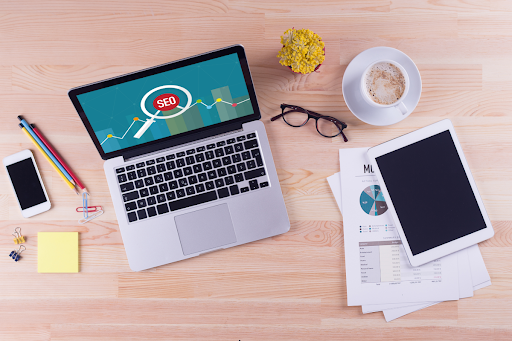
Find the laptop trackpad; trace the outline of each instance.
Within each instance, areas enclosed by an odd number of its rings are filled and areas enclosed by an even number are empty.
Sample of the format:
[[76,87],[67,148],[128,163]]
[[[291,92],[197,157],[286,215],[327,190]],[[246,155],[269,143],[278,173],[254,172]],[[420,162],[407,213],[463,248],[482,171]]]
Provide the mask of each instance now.
[[227,203],[181,215],[175,217],[175,221],[184,255],[187,255],[219,247],[225,245],[234,243],[237,241]]

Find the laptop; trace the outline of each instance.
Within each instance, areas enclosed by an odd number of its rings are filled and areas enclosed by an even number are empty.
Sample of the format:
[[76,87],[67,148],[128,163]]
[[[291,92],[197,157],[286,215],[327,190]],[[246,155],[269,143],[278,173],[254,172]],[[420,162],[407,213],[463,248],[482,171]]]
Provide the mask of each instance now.
[[105,161],[104,169],[130,267],[134,272],[193,257],[284,233],[289,230],[290,224],[265,129],[261,117],[244,48],[239,44],[188,58],[71,89],[69,96],[99,153]]

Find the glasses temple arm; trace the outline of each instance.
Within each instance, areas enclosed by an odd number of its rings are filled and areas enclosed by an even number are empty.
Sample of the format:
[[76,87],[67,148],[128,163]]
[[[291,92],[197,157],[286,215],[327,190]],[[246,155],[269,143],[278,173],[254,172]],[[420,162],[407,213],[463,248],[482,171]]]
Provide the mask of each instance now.
[[347,125],[340,121],[341,125],[341,129],[338,124],[340,122],[335,122],[336,126],[337,125],[344,140],[344,142],[348,142],[348,140],[343,131],[343,129],[347,127]]
[[348,142],[348,140],[344,133],[342,132],[344,131],[340,131],[341,134],[344,140],[344,142]]
[[271,121],[274,121],[283,116],[284,116],[285,113],[281,113],[283,114],[280,114],[271,118]]
[[[344,140],[344,142],[348,142],[348,140],[344,133],[343,134],[343,129],[344,129],[348,126],[345,123],[336,119],[333,122],[338,128],[339,129],[342,136]],[[341,124],[341,128],[340,126]]]

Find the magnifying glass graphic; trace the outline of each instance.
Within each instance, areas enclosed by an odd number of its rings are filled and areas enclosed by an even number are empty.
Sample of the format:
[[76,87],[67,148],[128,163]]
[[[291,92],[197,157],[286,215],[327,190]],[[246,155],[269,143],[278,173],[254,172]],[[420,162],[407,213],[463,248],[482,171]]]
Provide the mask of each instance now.
[[[138,139],[142,136],[155,120],[156,119],[167,119],[179,116],[189,109],[192,101],[192,97],[189,91],[181,86],[173,85],[164,85],[155,88],[146,93],[142,99],[140,105],[142,110],[146,115],[150,117],[144,124],[137,132],[133,137]],[[180,111],[174,114],[166,116],[157,116],[162,111],[158,110],[155,114],[151,114],[146,108],[145,103],[148,97],[155,92],[163,89],[176,89],[181,91],[186,94],[187,98],[187,104],[183,107],[178,105],[173,106],[181,109]],[[171,97],[177,99],[179,105],[179,98],[174,95],[170,95]]]

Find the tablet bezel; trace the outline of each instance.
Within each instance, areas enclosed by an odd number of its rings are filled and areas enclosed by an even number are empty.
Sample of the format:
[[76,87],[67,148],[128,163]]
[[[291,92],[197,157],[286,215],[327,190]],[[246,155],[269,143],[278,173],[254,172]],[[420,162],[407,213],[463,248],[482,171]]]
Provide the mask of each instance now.
[[[457,137],[452,123],[449,119],[445,119],[436,123],[396,138],[371,148],[367,152],[368,158],[379,181],[379,183],[385,197],[387,205],[397,227],[397,230],[401,239],[409,261],[412,266],[419,266],[452,253],[468,247],[490,238],[494,235],[494,231],[473,177]],[[377,163],[376,158],[396,150],[407,146],[448,130],[450,133],[453,141],[475,197],[486,226],[485,228],[423,252],[417,255],[413,255],[407,240],[389,193],[387,187]]]

